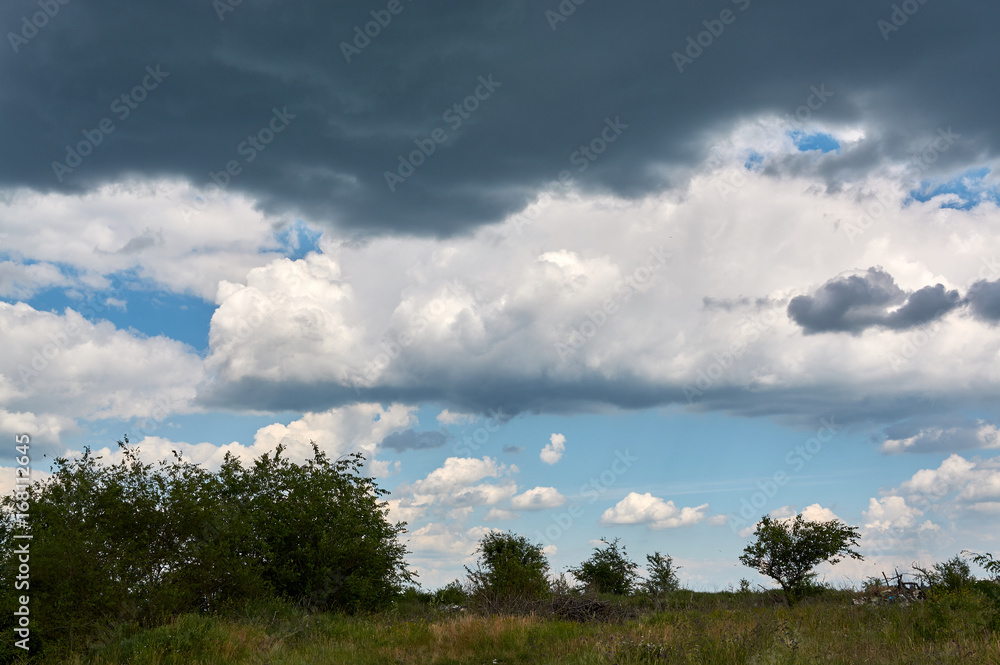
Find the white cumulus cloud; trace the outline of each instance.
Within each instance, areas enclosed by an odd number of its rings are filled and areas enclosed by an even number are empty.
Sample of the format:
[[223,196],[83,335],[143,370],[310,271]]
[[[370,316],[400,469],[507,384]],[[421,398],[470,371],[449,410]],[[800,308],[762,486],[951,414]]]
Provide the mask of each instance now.
[[563,505],[567,499],[553,487],[536,487],[518,495],[513,497],[511,501],[511,505],[514,509],[521,510],[537,510],[556,507]]
[[558,433],[553,433],[550,437],[550,443],[545,445],[540,453],[540,459],[547,464],[553,465],[558,462],[561,458],[565,449],[566,436]]
[[675,528],[695,525],[706,519],[707,503],[694,507],[678,508],[673,501],[666,501],[649,493],[640,494],[631,491],[626,497],[604,512],[600,520],[602,524],[646,524],[653,529]]

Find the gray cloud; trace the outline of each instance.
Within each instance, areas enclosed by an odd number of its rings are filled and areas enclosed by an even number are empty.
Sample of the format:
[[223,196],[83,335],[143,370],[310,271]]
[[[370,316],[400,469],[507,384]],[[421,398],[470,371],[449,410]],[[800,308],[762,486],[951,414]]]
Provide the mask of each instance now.
[[872,267],[865,274],[842,276],[831,279],[810,296],[798,296],[789,301],[788,312],[790,318],[803,328],[806,334],[833,332],[846,332],[857,334],[871,327],[882,327],[897,330],[904,330],[934,321],[959,305],[961,301],[957,290],[946,291],[943,285],[927,286],[909,294],[904,293],[895,283],[892,277],[881,268]]
[[[549,23],[545,11],[558,11],[558,2],[407,0],[369,42],[361,38],[348,63],[344,48],[386,4],[302,4],[246,0],[224,13],[203,0],[159,0],[151,2],[67,3],[37,31],[30,29],[0,59],[0,111],[0,185],[77,193],[130,176],[178,176],[201,186],[218,179],[228,192],[250,193],[268,212],[295,212],[344,230],[432,235],[459,233],[517,210],[566,169],[581,188],[633,197],[683,183],[691,167],[704,159],[703,140],[721,127],[757,113],[791,114],[806,102],[812,85],[824,84],[835,94],[821,109],[824,122],[865,124],[872,139],[858,149],[821,160],[834,181],[910,155],[918,136],[932,137],[939,124],[952,125],[964,137],[929,169],[945,172],[997,154],[1000,134],[992,112],[998,105],[991,58],[1000,6],[969,1],[927,3],[886,41],[876,22],[890,17],[891,6],[857,0],[838,3],[834,11],[795,2],[638,3],[586,3],[563,22]],[[680,74],[672,57],[726,8],[737,16]],[[439,128],[446,138],[392,194],[385,175]],[[629,127],[593,162],[576,151],[601,135],[606,118],[618,118]],[[32,0],[13,0],[0,6],[0,23],[16,34],[40,7]],[[52,167],[83,141],[89,154],[59,181]],[[267,130],[275,111],[290,119],[270,143],[252,149],[247,137],[271,140]],[[481,76],[500,83],[485,100],[473,100]],[[456,104],[478,107],[458,124],[445,116]]]
[[966,300],[972,313],[976,318],[994,323],[1000,322],[1000,280],[989,282],[981,279],[971,286],[967,295]]
[[391,434],[384,438],[380,445],[384,449],[389,449],[401,452],[408,450],[417,450],[437,448],[444,446],[448,440],[446,435],[437,431],[426,431],[418,432],[412,429],[408,429],[401,432]]
[[887,454],[953,453],[962,451],[1000,448],[1000,434],[995,424],[952,414],[932,416],[918,416],[885,428],[883,432],[884,438],[881,448]]

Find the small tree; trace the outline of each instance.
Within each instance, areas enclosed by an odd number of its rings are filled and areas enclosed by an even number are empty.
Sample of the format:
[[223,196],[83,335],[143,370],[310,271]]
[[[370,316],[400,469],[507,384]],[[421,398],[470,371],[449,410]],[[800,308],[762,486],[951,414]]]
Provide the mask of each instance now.
[[549,567],[541,545],[533,544],[525,537],[509,532],[490,532],[483,537],[477,550],[479,558],[475,572],[466,567],[472,593],[477,599],[493,606],[523,598],[538,598],[548,591],[547,574]]
[[679,588],[679,582],[676,571],[681,567],[673,565],[673,558],[667,555],[661,555],[658,551],[646,556],[648,568],[648,578],[643,584],[643,590],[652,597],[659,597]]
[[604,547],[596,547],[591,557],[581,564],[580,568],[568,570],[590,590],[624,596],[631,594],[635,585],[637,564],[629,559],[624,546],[618,547],[619,538],[611,542],[603,538]]
[[756,541],[746,547],[740,559],[742,563],[775,580],[780,584],[790,606],[806,595],[816,575],[812,570],[823,561],[835,565],[845,556],[860,560],[864,558],[850,547],[858,545],[859,529],[834,520],[823,522],[806,521],[801,513],[791,520],[775,520],[765,515],[756,526],[755,535]]

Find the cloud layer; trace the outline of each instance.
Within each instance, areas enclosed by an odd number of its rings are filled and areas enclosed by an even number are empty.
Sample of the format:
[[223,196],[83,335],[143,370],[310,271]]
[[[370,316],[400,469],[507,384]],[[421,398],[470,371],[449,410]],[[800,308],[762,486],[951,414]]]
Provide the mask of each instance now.
[[[923,137],[934,138],[938,119],[947,119],[965,137],[935,160],[932,170],[946,168],[972,154],[995,155],[1000,144],[991,109],[997,107],[994,90],[978,85],[974,104],[968,101],[968,85],[991,77],[990,49],[1000,8],[976,2],[928,3],[898,32],[879,29],[893,8],[857,0],[841,3],[836,13],[819,13],[808,5],[777,8],[748,0],[731,3],[736,21],[682,68],[676,58],[720,11],[693,3],[590,4],[553,23],[558,4],[536,5],[522,0],[406,3],[380,28],[367,8],[349,4],[302,7],[264,2],[232,4],[179,1],[122,5],[112,13],[86,3],[67,5],[30,39],[20,38],[0,66],[0,85],[19,93],[2,98],[0,183],[43,191],[81,192],[128,175],[179,175],[216,200],[247,191],[268,211],[294,211],[347,230],[450,234],[499,219],[525,205],[542,186],[566,171],[578,187],[636,197],[682,182],[701,158],[693,142],[738,118],[773,112],[792,119],[812,105],[832,124],[869,126],[882,140],[862,153],[824,163],[823,172],[833,181],[889,160],[907,160]],[[0,22],[15,29],[39,6],[19,0],[0,8]],[[628,128],[607,143],[606,123],[618,118]],[[405,180],[390,192],[387,172]],[[792,159],[785,168],[812,168]]]

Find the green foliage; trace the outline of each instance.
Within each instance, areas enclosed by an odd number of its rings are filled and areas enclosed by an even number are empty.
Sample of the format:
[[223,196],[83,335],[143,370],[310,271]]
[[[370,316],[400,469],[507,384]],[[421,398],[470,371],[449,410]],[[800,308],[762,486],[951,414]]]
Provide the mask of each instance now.
[[568,570],[589,590],[599,593],[608,593],[623,596],[632,594],[637,576],[636,572],[637,564],[629,559],[624,546],[618,547],[619,539],[610,542],[602,537],[603,547],[596,547],[591,557],[581,564],[579,568]]
[[815,574],[812,570],[822,562],[836,564],[845,556],[859,560],[864,558],[850,547],[858,545],[859,530],[835,520],[824,522],[806,521],[801,513],[791,520],[780,521],[764,515],[757,526],[754,534],[757,540],[746,547],[740,561],[746,566],[757,569],[760,573],[778,581],[790,606],[818,588],[814,582]]
[[994,583],[1000,584],[1000,560],[994,558],[992,554],[988,553],[980,554],[969,551],[963,551],[963,553],[969,556],[972,561],[987,571]]
[[443,605],[463,605],[467,599],[467,594],[460,580],[455,580],[436,590],[433,596],[433,601],[438,604]]
[[917,580],[932,587],[941,587],[951,590],[958,590],[971,587],[975,581],[968,563],[959,554],[945,562],[935,563],[931,569],[927,569],[914,565],[913,567],[917,572]]
[[658,597],[677,590],[680,586],[677,571],[680,567],[674,565],[672,556],[662,555],[657,551],[650,555],[646,555],[647,563],[648,577],[642,585],[643,590],[651,596]]
[[[411,576],[404,564],[405,547],[396,540],[404,524],[390,525],[385,515],[384,491],[359,473],[364,458],[357,454],[333,463],[314,445],[314,458],[298,465],[282,457],[281,446],[272,456],[264,455],[247,468],[230,455],[216,474],[176,457],[173,462],[143,463],[125,438],[119,463],[104,464],[87,449],[80,459],[56,458],[53,476],[28,488],[26,524],[15,523],[17,496],[0,497],[0,629],[12,634],[12,613],[18,593],[31,594],[32,651],[48,645],[79,648],[100,640],[111,624],[158,625],[181,613],[228,610],[250,599],[279,596],[310,606],[353,611],[378,607],[394,596]],[[30,590],[15,592],[17,534],[30,532]]]
[[479,556],[476,571],[466,568],[471,593],[479,599],[492,603],[524,598],[539,598],[548,591],[547,573],[550,568],[540,545],[531,543],[526,537],[507,532],[489,532],[483,537],[476,552]]
[[919,603],[918,614],[914,622],[917,633],[923,638],[936,641],[945,641],[954,640],[965,634],[986,634],[1000,630],[1000,604],[996,599],[969,586],[951,589],[941,585],[928,591],[926,601]]

